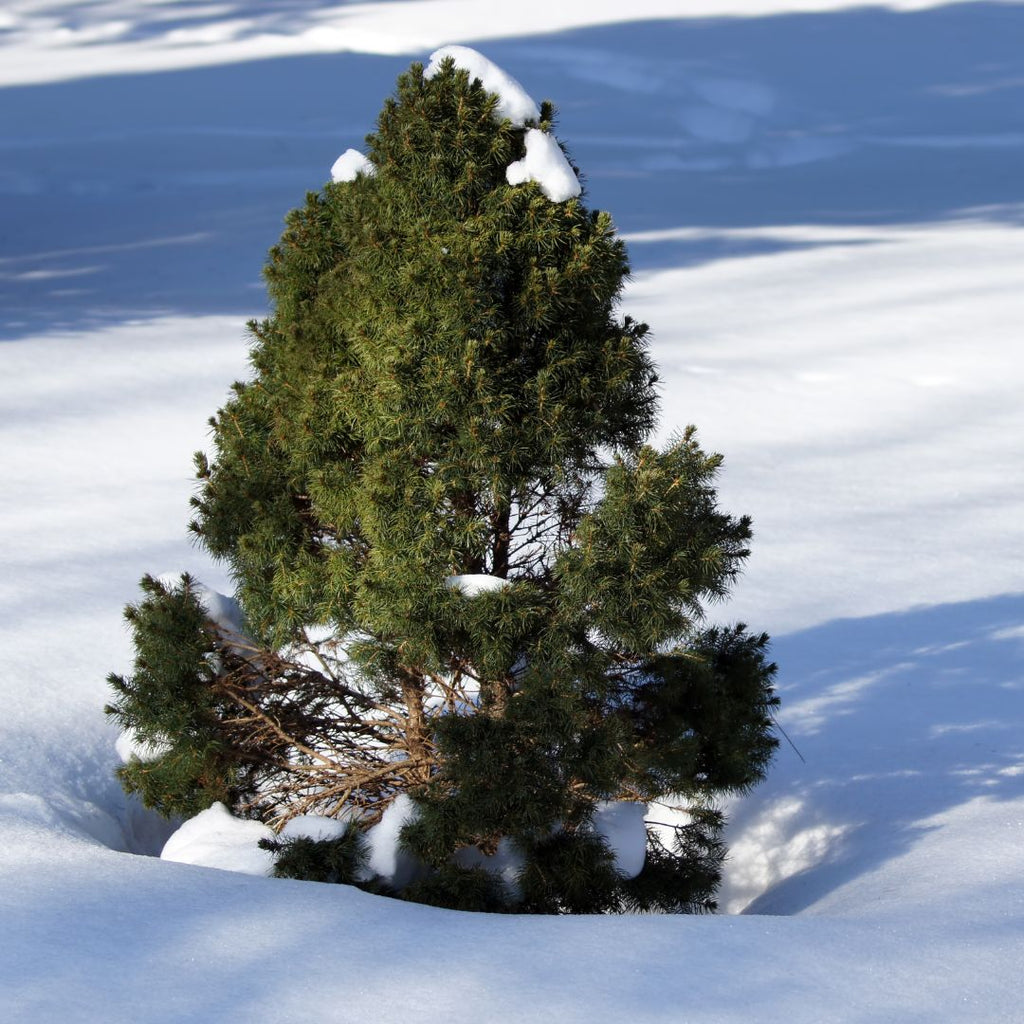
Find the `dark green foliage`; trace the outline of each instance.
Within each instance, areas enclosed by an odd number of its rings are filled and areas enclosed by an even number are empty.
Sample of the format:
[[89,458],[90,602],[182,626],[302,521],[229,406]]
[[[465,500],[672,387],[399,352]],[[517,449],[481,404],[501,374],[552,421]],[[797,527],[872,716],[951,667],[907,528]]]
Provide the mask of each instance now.
[[233,806],[243,800],[251,789],[250,764],[245,751],[231,746],[222,723],[227,708],[215,684],[232,655],[224,649],[223,640],[195,596],[193,581],[184,574],[178,586],[168,587],[148,575],[141,581],[145,599],[125,611],[136,645],[135,674],[127,678],[114,674],[107,677],[118,698],[105,709],[123,728],[132,730],[138,740],[164,752],[151,760],[132,759],[117,770],[126,791],[138,793],[145,804],[170,817],[195,815],[217,800]]
[[533,845],[520,879],[523,911],[548,914],[559,913],[588,914],[618,911],[620,878],[614,867],[614,860],[605,843],[596,835],[583,831],[574,832],[559,830]]
[[779,703],[765,683],[773,677],[776,667],[766,661],[767,635],[748,635],[741,625],[730,629],[708,629],[693,636],[690,646],[656,656],[644,664],[623,696],[634,739],[637,790],[646,793],[672,792],[694,795],[745,791],[762,779],[778,741],[770,732],[772,709]]
[[[233,574],[251,642],[231,644],[205,616],[189,591],[146,583],[148,598],[131,613],[139,655],[134,678],[111,677],[120,698],[111,711],[142,736],[169,740],[172,753],[122,769],[124,782],[166,813],[190,813],[216,799],[276,824],[296,814],[358,812],[366,829],[401,792],[412,795],[420,815],[402,831],[402,845],[427,867],[402,897],[462,909],[571,913],[710,909],[723,851],[715,797],[756,784],[772,756],[772,675],[764,636],[703,626],[704,608],[726,597],[747,553],[751,523],[719,510],[713,481],[722,458],[702,452],[691,427],[661,452],[645,443],[655,421],[657,377],[647,351],[648,327],[616,312],[628,260],[610,219],[576,199],[552,203],[535,183],[510,186],[504,172],[524,151],[524,127],[494,119],[496,99],[450,63],[429,80],[415,63],[387,102],[368,144],[373,173],[325,186],[291,214],[265,270],[274,311],[251,326],[253,372],[212,420],[213,457],[199,455],[193,534]],[[688,824],[649,836],[647,866],[636,879],[623,879],[593,822],[601,801],[680,801],[691,808]],[[331,844],[291,841],[279,849],[278,873],[323,880],[356,879],[359,832]],[[502,850],[516,850],[519,877],[502,880],[477,862]],[[484,574],[498,585],[477,597],[462,593],[458,578]],[[551,131],[552,108],[544,104],[538,128]]]
[[720,836],[725,821],[719,811],[692,805],[689,810],[690,822],[669,828],[672,835],[671,843],[666,846],[657,828],[649,828],[646,862],[640,875],[621,884],[621,909],[636,912],[696,913],[714,911],[717,906],[714,895],[718,886],[725,849]]
[[454,910],[494,913],[508,912],[510,908],[509,894],[499,878],[482,868],[465,868],[447,862],[435,872],[424,878],[414,882],[403,890],[401,897],[406,900]]
[[366,862],[366,846],[363,833],[359,828],[350,825],[341,836],[331,839],[317,840],[307,837],[292,837],[275,840],[260,840],[260,846],[275,853],[275,877],[306,880],[326,883],[353,884],[360,880],[360,872]]

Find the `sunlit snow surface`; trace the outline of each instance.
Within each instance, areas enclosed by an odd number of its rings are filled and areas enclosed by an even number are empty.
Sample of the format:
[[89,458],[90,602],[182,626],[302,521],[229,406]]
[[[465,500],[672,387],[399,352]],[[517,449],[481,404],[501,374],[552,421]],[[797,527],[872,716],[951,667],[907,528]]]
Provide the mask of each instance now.
[[[1021,475],[1024,281],[1024,8],[1014,3],[852,5],[755,0],[679,3],[471,4],[430,0],[347,6],[13,2],[0,13],[0,257],[0,595],[5,704],[0,730],[0,1001],[7,1019],[41,1021],[767,1021],[1021,1021],[1019,970],[1024,958],[1024,670],[1024,486]],[[231,582],[186,539],[193,450],[208,445],[207,420],[247,371],[245,321],[266,312],[258,268],[284,217],[348,146],[358,150],[399,70],[445,43],[468,43],[560,110],[556,130],[583,171],[591,205],[612,210],[635,269],[621,308],[650,323],[662,380],[662,438],[694,421],[706,446],[725,453],[721,505],[754,516],[753,556],[732,600],[710,614],[772,631],[786,735],[767,783],[729,804],[731,852],[717,918],[532,919],[459,915],[372,897],[347,888],[281,881],[125,853],[158,854],[174,828],[125,802],[114,779],[116,730],[102,716],[107,671],[130,671],[132,652],[120,614],[143,572],[186,571],[222,593]]]
[[259,847],[260,840],[274,838],[273,831],[259,822],[237,818],[221,803],[214,804],[182,824],[168,839],[161,852],[161,859],[186,864],[210,867],[251,875],[268,876],[273,872],[274,858],[272,853]]

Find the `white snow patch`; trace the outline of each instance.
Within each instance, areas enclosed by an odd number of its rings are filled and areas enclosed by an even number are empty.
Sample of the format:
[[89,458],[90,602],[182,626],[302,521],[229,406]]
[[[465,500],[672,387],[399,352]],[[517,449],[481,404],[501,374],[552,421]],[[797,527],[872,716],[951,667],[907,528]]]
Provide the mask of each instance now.
[[471,80],[478,79],[486,90],[498,96],[498,102],[495,113],[499,120],[509,119],[514,125],[521,126],[528,120],[540,120],[539,107],[517,80],[476,50],[461,45],[446,45],[431,53],[430,61],[424,72],[424,78],[432,78],[440,72],[443,61],[447,58],[453,59],[457,67],[468,71]]
[[316,841],[322,841],[340,838],[345,833],[352,816],[345,816],[336,818],[317,815],[302,815],[288,820],[279,832],[279,838],[286,839],[306,838]]
[[[686,0],[632,0],[627,4],[605,0],[518,0],[514,3],[468,3],[464,0],[400,0],[352,4],[329,3],[310,13],[284,17],[275,5],[212,5],[188,11],[198,24],[179,26],[167,14],[174,5],[155,3],[42,4],[40,0],[23,0],[25,6],[47,7],[46,16],[0,14],[0,29],[9,17],[14,28],[0,40],[0,85],[24,84],[112,74],[143,73],[317,53],[356,52],[390,55],[420,53],[455,37],[476,41],[538,35],[601,25],[652,22],[652,32],[662,36],[655,23],[664,19],[746,17],[792,12],[834,11],[857,5],[851,0]],[[912,11],[941,6],[949,0],[888,0],[884,6],[891,10]],[[622,78],[622,69],[610,65],[605,72],[612,82]],[[119,20],[107,21],[103,13],[116,5]]]
[[161,757],[171,749],[171,745],[167,742],[148,741],[139,737],[135,730],[129,728],[120,734],[115,743],[115,749],[122,762],[126,763],[134,758],[144,762],[154,761]]
[[236,599],[213,589],[203,584],[196,584],[193,589],[197,599],[211,620],[226,634],[237,636],[245,636],[244,625],[244,616],[240,606]]
[[452,589],[458,590],[467,597],[475,597],[483,593],[499,591],[509,585],[510,581],[506,579],[487,574],[462,574],[449,576],[445,580],[445,585]]
[[398,844],[401,828],[418,818],[418,810],[410,797],[404,793],[395,799],[384,812],[380,821],[365,833],[368,846],[367,877],[379,876],[399,891],[417,878],[423,867],[414,857],[400,849]]
[[273,831],[263,823],[234,817],[222,803],[217,802],[184,823],[166,842],[160,856],[164,860],[234,871],[246,874],[271,876],[274,865],[274,854],[257,846],[261,839],[275,839]]
[[720,904],[727,914],[742,913],[753,900],[803,872],[827,862],[833,857],[844,839],[858,825],[817,820],[813,809],[803,797],[786,794],[771,802],[766,802],[739,835],[730,836],[728,878],[720,893]]
[[363,153],[353,148],[349,148],[333,163],[331,170],[331,177],[333,182],[348,182],[353,180],[360,174],[371,176],[376,173],[376,168]]
[[509,165],[506,171],[506,179],[511,186],[534,180],[552,202],[561,202],[580,195],[582,190],[576,175],[554,137],[538,129],[532,128],[527,130],[525,136],[526,154],[524,158]]
[[636,877],[643,868],[646,856],[647,834],[645,819],[647,808],[645,804],[629,801],[603,801],[597,805],[593,819],[594,831],[606,841],[615,858],[615,867],[626,879]]
[[1024,624],[1020,625],[1003,628],[998,629],[991,634],[991,639],[996,640],[1011,640],[1024,639]]

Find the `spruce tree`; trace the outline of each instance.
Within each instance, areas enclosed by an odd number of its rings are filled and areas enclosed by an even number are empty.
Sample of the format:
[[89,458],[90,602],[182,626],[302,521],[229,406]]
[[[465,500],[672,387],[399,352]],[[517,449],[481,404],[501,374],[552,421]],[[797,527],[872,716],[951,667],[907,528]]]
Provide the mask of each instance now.
[[[553,130],[551,105],[508,114],[510,89],[478,56],[457,49],[401,76],[368,141],[368,159],[294,209],[266,267],[272,315],[252,324],[252,372],[212,420],[213,457],[199,456],[193,534],[233,575],[245,625],[215,615],[196,582],[144,580],[144,599],[128,610],[138,652],[133,676],[112,676],[114,717],[158,749],[120,768],[123,785],[166,814],[190,814],[216,800],[275,825],[307,812],[352,819],[351,835],[333,844],[282,844],[282,874],[376,883],[359,874],[357,838],[403,793],[415,802],[401,844],[424,867],[400,895],[448,907],[539,912],[677,911],[711,908],[723,851],[715,799],[760,781],[773,752],[771,666],[764,635],[704,625],[705,606],[726,596],[747,554],[750,522],[719,510],[713,480],[722,459],[701,450],[691,427],[661,451],[648,443],[657,408],[657,378],[647,350],[647,326],[617,313],[628,257],[608,214],[586,208]],[[686,824],[649,828],[643,871],[623,872],[597,819],[622,802],[687,806]],[[512,883],[488,867],[511,850]]]

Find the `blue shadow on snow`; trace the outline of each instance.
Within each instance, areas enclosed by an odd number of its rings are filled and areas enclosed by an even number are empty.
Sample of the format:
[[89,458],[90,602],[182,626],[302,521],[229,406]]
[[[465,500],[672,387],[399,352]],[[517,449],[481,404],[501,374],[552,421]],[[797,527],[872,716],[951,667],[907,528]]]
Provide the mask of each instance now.
[[[890,224],[941,219],[980,209],[990,218],[1020,222],[1024,204],[1024,7],[989,3],[966,3],[907,13],[871,8],[786,16],[636,22],[479,44],[483,51],[560,109],[559,131],[585,175],[591,205],[611,210],[622,232],[694,227],[710,229],[697,238],[631,242],[633,268],[641,270],[791,248],[791,239],[716,235],[716,230],[792,224]],[[259,270],[287,211],[324,182],[334,158],[348,146],[361,146],[406,59],[343,53],[6,88],[0,108],[0,340],[56,329],[75,330],[162,314],[226,313],[248,319],[266,310]],[[284,25],[294,31],[313,16],[313,4],[277,4]],[[205,11],[180,4],[183,26],[203,22]]]
[[[730,842],[769,830],[781,875],[744,912],[779,914],[798,913],[852,880],[903,854],[936,825],[928,819],[979,797],[1004,801],[1024,797],[1024,593],[866,618],[841,620],[775,639],[773,654],[780,666],[780,722],[806,762],[783,739],[767,781],[734,808],[730,823]],[[799,853],[815,862],[786,877],[784,851],[819,832],[820,849]]]

